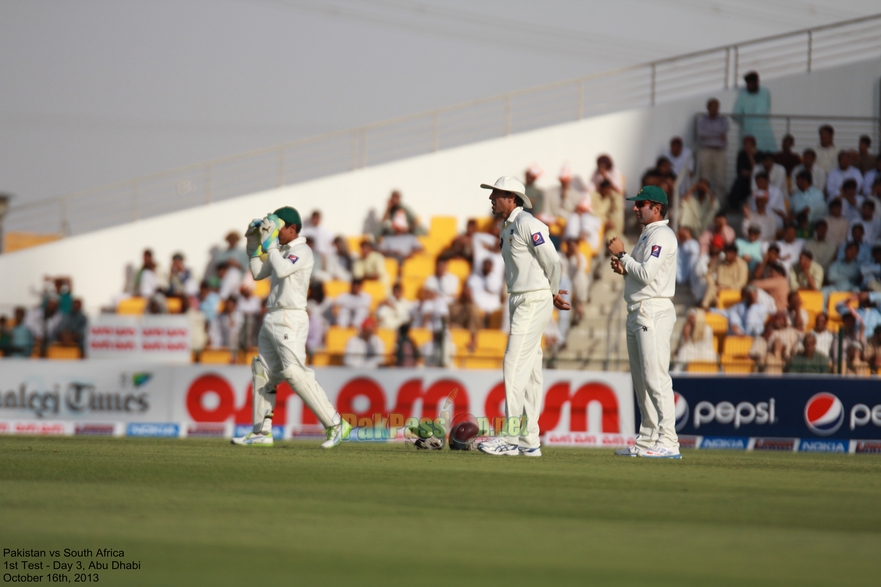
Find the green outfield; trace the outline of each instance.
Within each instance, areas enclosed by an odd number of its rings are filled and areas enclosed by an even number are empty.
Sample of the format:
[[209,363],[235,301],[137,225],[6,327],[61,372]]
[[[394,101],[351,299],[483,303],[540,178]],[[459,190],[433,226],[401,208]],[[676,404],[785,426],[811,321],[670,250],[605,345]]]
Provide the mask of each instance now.
[[287,442],[267,450],[233,447],[223,440],[169,440],[1,437],[0,446],[0,548],[122,550],[126,561],[139,561],[141,569],[101,571],[101,585],[407,585],[677,585],[877,585],[881,571],[881,458],[872,456],[689,451],[680,462],[612,457],[609,450],[547,449],[542,459],[491,457],[476,453],[418,453],[405,445],[347,444],[326,452],[315,442]]

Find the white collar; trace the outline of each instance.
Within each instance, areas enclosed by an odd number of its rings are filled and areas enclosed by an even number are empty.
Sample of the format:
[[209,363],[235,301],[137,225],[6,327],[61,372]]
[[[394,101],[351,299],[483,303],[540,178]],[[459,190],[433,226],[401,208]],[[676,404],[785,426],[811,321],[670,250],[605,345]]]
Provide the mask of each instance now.
[[644,231],[650,228],[653,228],[669,224],[669,220],[667,219],[662,219],[664,220],[657,221],[644,226]]
[[507,223],[513,222],[516,218],[523,210],[523,208],[518,206],[511,213],[506,220]]

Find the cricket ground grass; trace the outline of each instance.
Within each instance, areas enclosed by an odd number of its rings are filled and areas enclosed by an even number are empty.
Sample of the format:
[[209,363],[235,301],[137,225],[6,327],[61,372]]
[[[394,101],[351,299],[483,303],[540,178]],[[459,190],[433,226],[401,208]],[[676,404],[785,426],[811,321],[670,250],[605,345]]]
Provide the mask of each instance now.
[[233,447],[225,440],[151,440],[143,439],[0,437],[0,548],[124,550],[126,561],[138,561],[141,569],[100,571],[100,585],[353,585],[362,586],[507,585],[631,585],[674,586],[773,585],[877,585],[881,574],[881,459],[877,456],[707,451],[687,451],[680,462],[613,457],[611,451],[545,448],[542,459],[492,457],[475,452],[419,452],[404,444],[345,444],[326,452],[316,442],[283,442],[272,448]]

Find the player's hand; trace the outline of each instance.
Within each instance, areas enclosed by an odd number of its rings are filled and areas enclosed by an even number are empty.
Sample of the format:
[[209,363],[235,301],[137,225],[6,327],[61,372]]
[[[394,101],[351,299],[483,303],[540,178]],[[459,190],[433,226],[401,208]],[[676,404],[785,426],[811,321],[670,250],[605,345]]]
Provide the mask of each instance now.
[[253,219],[249,225],[245,233],[246,239],[246,251],[249,257],[259,256],[262,252],[261,243],[261,236],[260,227],[262,223],[262,219]]
[[564,300],[562,296],[569,293],[567,290],[559,290],[558,294],[554,297],[553,302],[554,307],[560,310],[567,311],[571,309],[570,303]]
[[616,257],[612,257],[610,261],[611,267],[614,272],[622,276],[626,274],[626,271],[624,267],[622,262]]
[[280,229],[284,224],[275,214],[269,214],[262,222],[260,227],[261,239],[261,243],[263,250],[267,252],[279,246],[278,239]]
[[611,255],[616,257],[620,253],[626,251],[623,244],[619,237],[616,236],[608,241],[608,249]]

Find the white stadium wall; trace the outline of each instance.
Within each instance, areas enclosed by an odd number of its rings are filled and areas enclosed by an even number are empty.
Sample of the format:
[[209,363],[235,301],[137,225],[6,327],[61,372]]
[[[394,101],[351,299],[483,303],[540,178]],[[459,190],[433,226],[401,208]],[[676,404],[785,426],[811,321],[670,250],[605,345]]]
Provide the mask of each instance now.
[[[434,215],[456,215],[462,224],[467,217],[488,215],[488,193],[477,186],[482,182],[493,182],[499,175],[519,175],[534,160],[547,171],[539,183],[553,186],[558,169],[568,159],[575,173],[587,176],[593,169],[596,156],[608,152],[626,175],[629,190],[675,134],[691,142],[693,114],[702,111],[709,93],[657,106],[620,112],[456,148],[237,198],[168,215],[112,227],[11,254],[0,255],[0,313],[8,313],[12,305],[33,305],[44,274],[72,276],[76,295],[84,299],[87,311],[93,314],[122,289],[126,264],[139,265],[143,248],[152,248],[162,270],[166,270],[172,253],[182,251],[188,263],[200,276],[212,247],[224,245],[222,238],[231,229],[243,230],[249,221],[283,205],[295,205],[305,217],[313,208],[322,210],[325,225],[335,232],[347,235],[360,234],[368,212],[381,216],[390,190],[400,189],[406,202],[425,220]],[[774,113],[841,116],[877,116],[879,111],[879,84],[881,59],[768,82]],[[730,111],[735,98],[735,90],[712,93],[721,100],[722,111]]]

